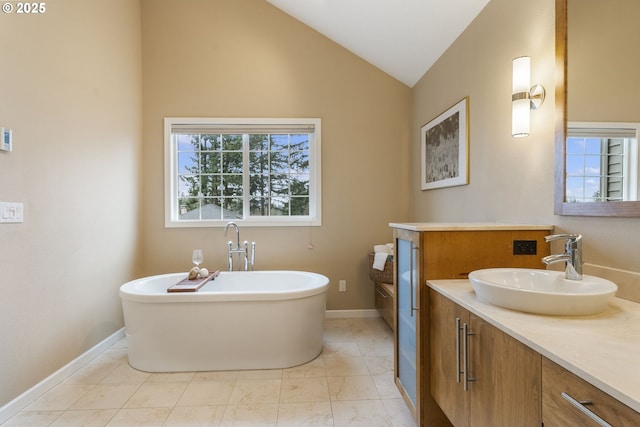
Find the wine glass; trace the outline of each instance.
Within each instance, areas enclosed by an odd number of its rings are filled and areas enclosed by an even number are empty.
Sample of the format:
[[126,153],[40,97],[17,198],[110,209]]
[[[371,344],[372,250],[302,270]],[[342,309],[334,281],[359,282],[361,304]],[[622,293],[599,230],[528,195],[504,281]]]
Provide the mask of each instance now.
[[196,266],[197,268],[203,261],[203,254],[201,249],[194,249],[192,255],[192,260],[193,262]]

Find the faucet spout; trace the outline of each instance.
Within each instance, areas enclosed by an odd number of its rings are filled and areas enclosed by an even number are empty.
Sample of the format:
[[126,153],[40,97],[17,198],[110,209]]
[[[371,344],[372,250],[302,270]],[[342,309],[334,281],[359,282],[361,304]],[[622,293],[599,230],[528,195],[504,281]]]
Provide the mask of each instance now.
[[238,225],[234,222],[228,222],[225,227],[225,238],[227,235],[228,230],[231,226],[235,229],[236,239],[236,245],[235,249],[237,250],[240,249],[240,244],[239,229]]
[[542,258],[542,262],[547,265],[555,264],[556,263],[561,262],[565,262],[569,260],[569,257],[565,254],[553,254]]
[[547,265],[554,264],[558,262],[566,262],[565,275],[566,279],[573,280],[582,280],[582,236],[578,234],[558,234],[556,235],[550,235],[545,237],[545,241],[548,242],[561,239],[565,239],[565,253],[561,254],[554,254],[542,258],[542,262]]

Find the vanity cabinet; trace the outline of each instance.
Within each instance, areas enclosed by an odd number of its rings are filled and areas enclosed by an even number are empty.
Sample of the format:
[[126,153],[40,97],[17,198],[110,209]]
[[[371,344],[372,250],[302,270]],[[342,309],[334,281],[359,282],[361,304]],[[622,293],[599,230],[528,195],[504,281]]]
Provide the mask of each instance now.
[[459,427],[477,426],[510,427],[541,426],[541,355],[438,293],[430,289],[430,327],[431,393],[435,400],[454,426]]
[[542,359],[542,373],[543,387],[542,391],[543,407],[543,421],[545,427],[581,426],[640,426],[640,414],[617,400],[573,374],[547,358]]
[[[429,280],[431,355],[431,393],[455,426],[521,426],[532,425],[548,427],[596,427],[601,426],[640,427],[640,392],[637,387],[636,355],[640,353],[640,343],[632,338],[639,332],[640,304],[615,297],[606,312],[588,317],[540,316],[505,309],[480,302],[475,296],[469,280]],[[467,396],[462,391],[465,370],[470,378]],[[465,337],[468,357],[466,370],[464,363]]]
[[[405,401],[412,411],[419,426],[450,426],[450,422],[431,395],[430,387],[431,381],[429,293],[425,281],[435,279],[465,279],[471,271],[484,268],[505,267],[545,268],[540,259],[549,254],[549,244],[544,241],[544,236],[551,234],[553,226],[506,224],[425,223],[393,224],[395,253],[394,278],[395,295],[394,328],[395,333],[394,364],[395,381]],[[515,241],[527,241],[529,247],[535,247],[535,253],[514,254]],[[490,405],[500,405],[499,401]]]

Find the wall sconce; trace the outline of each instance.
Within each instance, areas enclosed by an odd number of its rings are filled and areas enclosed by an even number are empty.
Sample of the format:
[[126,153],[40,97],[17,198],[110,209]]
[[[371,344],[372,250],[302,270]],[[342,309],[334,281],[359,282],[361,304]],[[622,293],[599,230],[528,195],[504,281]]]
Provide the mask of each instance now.
[[512,104],[512,137],[524,137],[529,135],[530,131],[530,110],[537,110],[542,104],[545,97],[545,90],[543,86],[539,85],[530,86],[530,57],[520,57],[513,60],[513,81]]

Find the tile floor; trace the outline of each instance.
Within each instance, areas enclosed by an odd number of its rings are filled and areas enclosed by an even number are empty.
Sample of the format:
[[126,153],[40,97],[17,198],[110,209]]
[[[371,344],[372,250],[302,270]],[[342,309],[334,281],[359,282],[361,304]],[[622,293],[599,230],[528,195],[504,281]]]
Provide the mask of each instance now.
[[327,319],[325,324],[324,349],[318,358],[302,366],[286,369],[268,370],[171,373],[146,373],[130,368],[126,358],[126,339],[122,340],[4,423],[2,427],[53,426],[281,426],[315,426],[416,427],[413,420],[393,381],[393,334],[381,318],[357,318],[353,319]]

